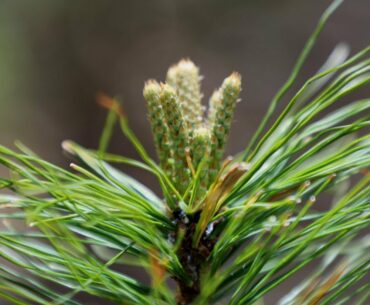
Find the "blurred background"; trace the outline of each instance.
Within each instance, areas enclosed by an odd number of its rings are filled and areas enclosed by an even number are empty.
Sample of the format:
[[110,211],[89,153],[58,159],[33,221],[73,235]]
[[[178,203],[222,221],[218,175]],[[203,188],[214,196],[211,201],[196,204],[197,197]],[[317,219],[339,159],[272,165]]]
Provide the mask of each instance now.
[[[265,111],[273,95],[286,79],[298,55],[324,9],[330,4],[329,0],[170,0],[135,1],[121,0],[90,1],[86,0],[64,1],[60,0],[0,0],[0,144],[10,146],[16,139],[21,141],[48,160],[63,166],[68,166],[68,159],[61,153],[60,142],[65,139],[71,139],[87,147],[95,148],[105,119],[106,111],[96,104],[96,94],[102,92],[120,97],[133,129],[153,156],[154,151],[142,93],[144,81],[150,78],[164,80],[167,68],[183,57],[189,57],[199,66],[204,77],[202,84],[205,95],[204,102],[226,76],[235,70],[241,73],[243,78],[242,102],[238,106],[227,153],[236,153],[244,148]],[[300,83],[320,67],[337,43],[345,41],[350,44],[353,54],[369,43],[370,15],[370,0],[347,0],[330,21],[323,33],[299,79]],[[133,149],[117,129],[109,151],[135,157]],[[127,169],[129,173],[138,176],[150,186],[155,182],[150,176]],[[370,95],[369,89],[365,89],[347,100]],[[276,295],[271,295],[266,304],[275,304]]]

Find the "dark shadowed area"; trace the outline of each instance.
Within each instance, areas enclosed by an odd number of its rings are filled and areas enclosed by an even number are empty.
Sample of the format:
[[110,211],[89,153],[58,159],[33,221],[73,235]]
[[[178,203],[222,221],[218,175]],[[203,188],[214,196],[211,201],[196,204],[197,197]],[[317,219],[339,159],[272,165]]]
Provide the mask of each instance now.
[[[61,151],[60,143],[65,139],[71,139],[87,147],[96,148],[107,112],[96,104],[96,95],[100,92],[119,97],[128,116],[131,126],[150,153],[155,155],[142,92],[144,81],[150,78],[164,80],[167,68],[183,57],[189,57],[198,65],[204,78],[202,84],[205,104],[213,91],[231,71],[239,71],[243,78],[242,101],[238,105],[227,153],[236,153],[243,149],[256,128],[274,94],[286,79],[298,55],[322,12],[332,2],[327,0],[182,0],[122,1],[114,0],[97,1],[79,0],[70,1],[54,0],[0,0],[0,144],[10,146],[16,139],[21,141],[48,160],[67,167],[69,162]],[[338,43],[347,42],[351,47],[351,53],[357,52],[368,44],[370,24],[370,0],[347,0],[330,21],[312,53],[299,79],[300,83],[317,70]],[[136,157],[134,150],[117,129],[110,147],[110,151],[132,157]],[[130,169],[122,168],[157,190],[155,179],[145,173]],[[291,288],[287,285],[267,298],[266,304],[275,304],[276,297]],[[347,97],[347,101],[370,95],[369,87],[354,95]],[[86,299],[86,304],[109,304]],[[5,174],[4,169],[0,167],[0,173]]]

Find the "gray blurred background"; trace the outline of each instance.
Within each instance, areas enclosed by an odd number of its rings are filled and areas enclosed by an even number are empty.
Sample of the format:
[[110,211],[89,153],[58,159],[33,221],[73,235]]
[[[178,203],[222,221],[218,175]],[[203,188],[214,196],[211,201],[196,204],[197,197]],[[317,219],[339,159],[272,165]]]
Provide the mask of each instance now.
[[[87,147],[95,148],[107,113],[95,103],[96,93],[101,92],[120,96],[133,129],[149,151],[154,155],[154,151],[142,93],[143,82],[149,78],[164,80],[167,67],[183,57],[189,57],[200,66],[204,79],[202,83],[206,102],[210,93],[234,70],[239,71],[243,77],[242,101],[238,107],[228,149],[228,153],[235,153],[243,149],[265,111],[273,95],[287,77],[297,57],[323,10],[330,4],[330,0],[169,0],[101,1],[75,0],[71,1],[53,0],[0,0],[0,144],[11,146],[15,139],[20,140],[47,159],[63,166],[69,162],[61,152],[60,144],[63,139],[72,139]],[[323,33],[300,77],[300,82],[317,70],[337,43],[344,41],[350,43],[353,54],[369,43],[370,15],[370,0],[347,0],[343,6],[336,12]],[[117,129],[109,151],[135,157],[133,149]],[[128,169],[126,170],[152,186],[155,181],[150,176]],[[370,95],[368,88],[347,100]],[[275,298],[273,294],[266,304],[274,304]]]

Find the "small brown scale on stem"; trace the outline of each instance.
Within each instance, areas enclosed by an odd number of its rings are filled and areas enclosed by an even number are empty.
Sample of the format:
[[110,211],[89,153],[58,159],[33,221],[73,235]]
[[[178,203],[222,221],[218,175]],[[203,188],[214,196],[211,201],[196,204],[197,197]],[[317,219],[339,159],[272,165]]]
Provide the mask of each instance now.
[[[218,238],[218,235],[210,234],[205,234],[196,248],[192,247],[194,233],[196,225],[199,220],[200,212],[191,215],[187,215],[181,210],[173,212],[174,221],[177,225],[177,232],[181,231],[185,232],[178,250],[177,254],[181,263],[185,270],[191,278],[193,283],[190,287],[180,280],[175,277],[178,287],[176,299],[178,305],[190,305],[200,293],[200,274],[201,270],[209,256]],[[214,227],[221,223],[222,219],[212,225],[214,232]]]

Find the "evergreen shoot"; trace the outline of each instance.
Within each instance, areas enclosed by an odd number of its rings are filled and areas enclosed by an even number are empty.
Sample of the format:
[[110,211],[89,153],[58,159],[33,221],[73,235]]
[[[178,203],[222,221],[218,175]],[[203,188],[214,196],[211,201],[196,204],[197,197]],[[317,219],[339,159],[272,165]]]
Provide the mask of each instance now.
[[[370,84],[370,46],[349,57],[346,45],[338,45],[320,70],[306,81],[296,93],[291,90],[326,22],[342,1],[335,0],[322,16],[299,57],[289,78],[273,99],[265,116],[245,149],[233,157],[225,157],[225,149],[235,110],[241,97],[248,104],[248,83],[242,86],[241,76],[235,72],[228,76],[210,98],[207,107],[203,107],[200,69],[188,58],[169,68],[164,84],[151,79],[146,82],[143,92],[157,156],[152,158],[130,128],[128,118],[118,100],[100,95],[99,102],[109,111],[98,149],[86,149],[71,141],[63,141],[62,148],[73,160],[69,170],[48,163],[19,142],[13,150],[0,145],[0,164],[9,169],[10,175],[0,178],[0,299],[13,304],[82,305],[81,294],[93,295],[99,303],[138,305],[206,305],[217,304],[240,305],[262,304],[266,295],[285,284],[288,279],[304,271],[304,277],[292,291],[273,304],[284,305],[370,304],[370,272],[370,134],[370,98],[351,101],[344,106],[338,106],[339,100],[351,98],[351,93]],[[107,152],[109,142],[116,123],[138,152],[138,160]],[[139,181],[115,168],[113,164],[123,164],[139,168],[155,176],[162,191],[155,193]],[[127,271],[129,266],[146,275],[147,281],[142,281]]]

